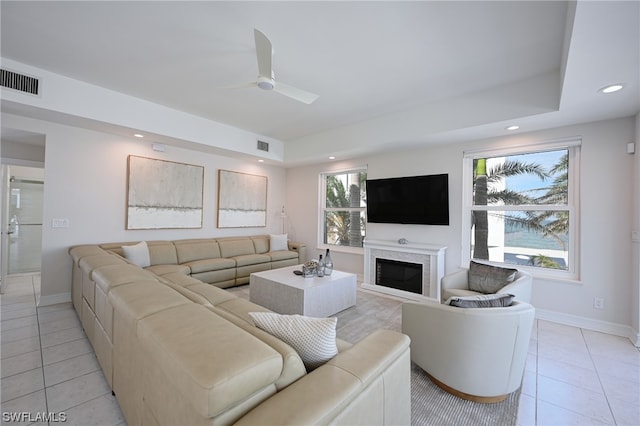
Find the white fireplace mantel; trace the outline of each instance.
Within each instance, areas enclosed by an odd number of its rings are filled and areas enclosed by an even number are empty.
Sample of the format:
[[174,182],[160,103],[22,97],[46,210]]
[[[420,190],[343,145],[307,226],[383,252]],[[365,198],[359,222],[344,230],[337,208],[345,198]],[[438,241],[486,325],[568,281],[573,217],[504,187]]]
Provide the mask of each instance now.
[[[408,242],[402,245],[398,241],[382,240],[371,240],[367,239],[364,243],[364,280],[362,287],[371,290],[406,298],[421,301],[426,299],[440,301],[440,281],[444,273],[444,258],[446,247],[430,244]],[[376,284],[376,259],[385,259],[411,263],[421,264],[423,272],[422,283],[422,294],[400,290]]]

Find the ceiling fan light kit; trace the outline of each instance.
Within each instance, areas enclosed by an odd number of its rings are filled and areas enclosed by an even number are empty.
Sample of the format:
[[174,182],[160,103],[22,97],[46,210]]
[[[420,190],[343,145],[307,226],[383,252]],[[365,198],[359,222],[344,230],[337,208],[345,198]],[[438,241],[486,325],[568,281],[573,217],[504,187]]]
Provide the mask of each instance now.
[[257,82],[257,86],[262,89],[265,90],[273,90],[275,85],[275,81],[272,79],[261,76],[258,76]]

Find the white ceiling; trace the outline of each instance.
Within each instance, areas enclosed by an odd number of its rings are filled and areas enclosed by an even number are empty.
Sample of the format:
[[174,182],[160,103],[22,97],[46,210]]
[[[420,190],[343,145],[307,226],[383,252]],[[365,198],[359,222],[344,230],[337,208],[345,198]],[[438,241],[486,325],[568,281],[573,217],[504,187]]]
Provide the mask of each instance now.
[[[399,127],[397,140],[412,144],[447,141],[457,135],[476,138],[500,135],[508,119],[524,124],[525,131],[636,114],[640,108],[640,5],[639,1],[570,3],[558,1],[477,1],[271,2],[267,1],[125,2],[17,2],[1,1],[1,53],[3,57],[261,134],[292,144],[303,143],[322,133],[329,135],[362,123],[401,116],[424,122],[421,111],[438,111],[441,125],[424,123],[419,132],[403,137]],[[278,80],[320,95],[311,106],[257,88],[231,89],[226,87],[256,80],[257,72],[253,34],[254,27],[265,33],[274,46],[273,66]],[[623,91],[605,97],[596,90],[615,81],[627,84]],[[494,93],[491,103],[469,103],[483,93]]]

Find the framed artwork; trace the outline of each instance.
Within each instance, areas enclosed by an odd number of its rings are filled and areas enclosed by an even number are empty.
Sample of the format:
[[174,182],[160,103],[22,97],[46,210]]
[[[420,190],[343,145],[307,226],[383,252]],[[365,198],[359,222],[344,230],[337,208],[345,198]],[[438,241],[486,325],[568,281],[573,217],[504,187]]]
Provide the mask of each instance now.
[[267,177],[224,170],[218,170],[218,228],[247,227],[266,227]]
[[125,227],[127,230],[146,229],[202,228],[204,167],[168,161],[130,155],[128,159],[127,176],[127,210]]

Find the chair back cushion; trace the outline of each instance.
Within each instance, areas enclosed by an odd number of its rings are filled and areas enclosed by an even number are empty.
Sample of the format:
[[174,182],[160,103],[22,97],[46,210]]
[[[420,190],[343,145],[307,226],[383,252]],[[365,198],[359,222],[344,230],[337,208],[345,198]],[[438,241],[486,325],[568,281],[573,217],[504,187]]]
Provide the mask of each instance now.
[[502,288],[516,279],[517,269],[494,266],[471,261],[468,273],[468,279],[469,289],[475,291],[482,293],[489,294],[497,293]]

